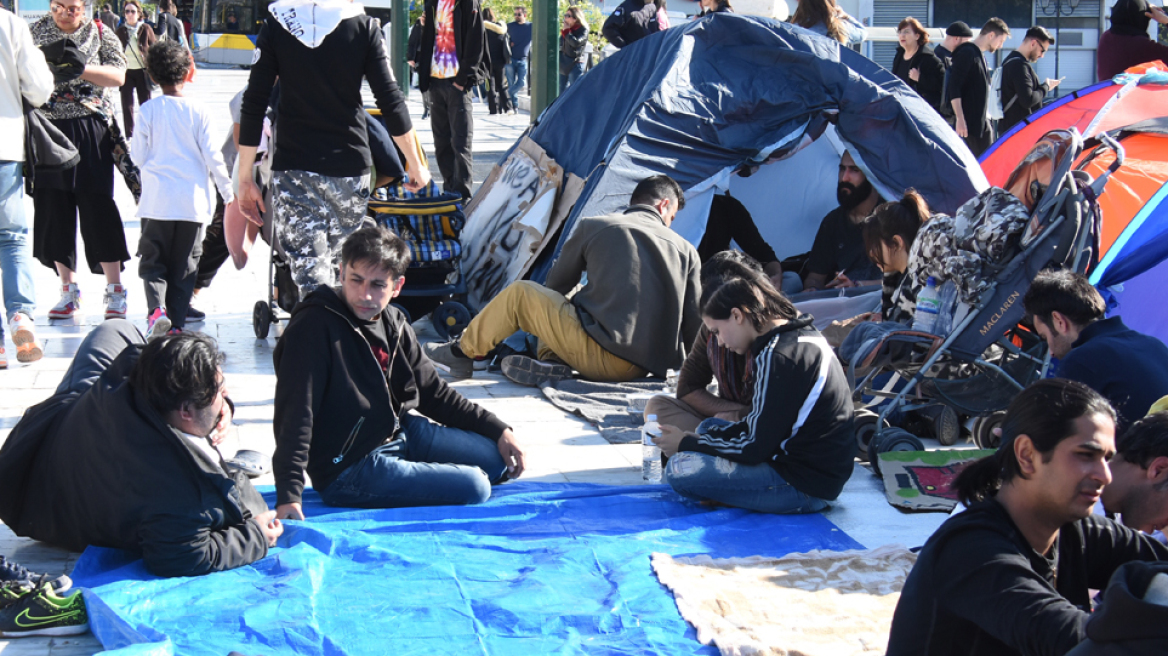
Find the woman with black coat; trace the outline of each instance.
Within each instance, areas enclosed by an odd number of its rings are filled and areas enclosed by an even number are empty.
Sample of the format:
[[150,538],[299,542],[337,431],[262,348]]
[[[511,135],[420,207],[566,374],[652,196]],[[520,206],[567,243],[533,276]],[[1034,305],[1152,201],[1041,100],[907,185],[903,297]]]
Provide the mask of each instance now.
[[506,25],[502,22],[496,22],[493,10],[489,7],[482,10],[487,45],[491,63],[489,91],[487,95],[490,114],[508,113],[512,110],[509,91],[504,71],[504,67],[511,62],[512,57]]
[[898,39],[900,44],[897,48],[892,70],[894,74],[920,95],[930,105],[940,113],[944,81],[944,65],[928,45],[929,36],[919,21],[912,17],[907,17],[898,24]]
[[587,49],[588,44],[589,26],[581,10],[574,6],[569,8],[564,17],[560,40],[559,61],[560,83],[560,94],[584,73],[589,55]]

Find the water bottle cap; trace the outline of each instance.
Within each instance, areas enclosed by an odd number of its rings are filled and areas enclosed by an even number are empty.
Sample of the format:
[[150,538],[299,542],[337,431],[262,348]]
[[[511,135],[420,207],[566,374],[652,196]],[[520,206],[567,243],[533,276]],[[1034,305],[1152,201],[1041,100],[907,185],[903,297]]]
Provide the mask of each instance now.
[[936,282],[935,278],[933,276],[929,276],[927,280],[927,286],[935,286]]
[[651,415],[647,415],[647,421],[652,422],[656,422],[657,420],[657,415],[653,414],[649,414]]

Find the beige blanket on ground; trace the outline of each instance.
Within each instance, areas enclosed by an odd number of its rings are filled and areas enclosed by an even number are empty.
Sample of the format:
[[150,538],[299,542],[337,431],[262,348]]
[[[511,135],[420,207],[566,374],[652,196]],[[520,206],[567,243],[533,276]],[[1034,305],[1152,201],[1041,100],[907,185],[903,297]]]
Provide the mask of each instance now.
[[755,557],[717,560],[706,556],[676,559],[666,554],[653,554],[652,563],[659,580],[673,592],[681,615],[696,628],[702,644],[716,644],[722,655],[840,656],[883,653],[886,649],[892,616],[903,585],[917,556],[901,545],[888,545],[877,549],[838,552],[815,551],[778,558]]

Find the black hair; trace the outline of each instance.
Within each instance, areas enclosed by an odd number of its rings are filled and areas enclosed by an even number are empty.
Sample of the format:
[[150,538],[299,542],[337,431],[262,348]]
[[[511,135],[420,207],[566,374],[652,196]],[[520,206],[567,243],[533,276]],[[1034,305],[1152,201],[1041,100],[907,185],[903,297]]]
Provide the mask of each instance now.
[[922,224],[930,218],[930,211],[924,198],[913,189],[909,189],[899,201],[883,203],[875,208],[873,212],[862,224],[863,241],[869,258],[883,270],[886,266],[883,257],[882,244],[892,244],[894,237],[900,236],[906,249],[910,248]]
[[996,17],[992,17],[985,23],[981,29],[981,33],[990,33],[998,35],[1004,35],[1009,36],[1011,33],[1007,24],[1003,19]]
[[174,87],[184,82],[190,70],[191,62],[189,53],[184,46],[176,41],[168,39],[157,42],[149,49],[147,57],[147,65],[150,76],[157,84],[166,87]]
[[1125,461],[1139,466],[1146,469],[1154,458],[1168,456],[1168,412],[1160,412],[1149,415],[1130,425],[1117,442],[1117,454]]
[[1081,417],[1101,414],[1115,422],[1116,414],[1109,402],[1097,392],[1079,382],[1062,379],[1044,379],[1032,384],[1016,396],[1009,406],[1001,428],[1003,437],[996,453],[973,462],[963,468],[951,485],[959,500],[967,506],[995,495],[1001,485],[1021,476],[1021,470],[1014,451],[1014,440],[1020,435],[1027,435],[1047,463],[1058,444],[1076,433],[1075,422]]
[[1036,25],[1028,29],[1024,37],[1024,40],[1031,39],[1037,40],[1049,44],[1054,44],[1054,38],[1044,27]]
[[1063,269],[1042,271],[1035,277],[1023,299],[1024,308],[1028,314],[1051,327],[1052,314],[1057,311],[1065,316],[1077,326],[1085,326],[1104,317],[1106,310],[1106,304],[1100,294],[1090,283],[1087,276]]
[[158,11],[165,12],[173,14],[177,11],[176,6],[173,0],[160,0],[158,3]]
[[763,273],[763,268],[757,260],[741,251],[732,249],[718,252],[701,265],[700,278],[702,285],[706,286],[708,280],[716,278],[747,277],[754,274],[759,274]]
[[483,19],[493,22],[495,21],[495,16],[493,10],[489,7],[484,7],[481,13]]
[[341,260],[343,265],[351,265],[359,263],[367,263],[390,272],[392,278],[397,279],[404,275],[411,261],[412,257],[408,244],[394,232],[386,228],[378,226],[370,226],[355,231],[343,243],[341,249]]
[[634,190],[629,203],[635,205],[652,205],[663,199],[673,200],[677,205],[678,212],[685,207],[684,193],[679,184],[667,175],[655,175],[641,181]]
[[774,287],[765,275],[758,273],[746,278],[725,279],[724,283],[708,294],[703,291],[702,308],[702,315],[717,320],[724,320],[730,318],[732,310],[736,308],[747,316],[755,329],[761,331],[766,323],[778,319],[792,320],[798,316],[798,312],[793,303]]
[[198,409],[206,408],[212,404],[220,389],[219,368],[224,359],[213,338],[192,331],[165,336],[150,342],[143,348],[129,376],[130,385],[160,414],[165,414],[189,404]]

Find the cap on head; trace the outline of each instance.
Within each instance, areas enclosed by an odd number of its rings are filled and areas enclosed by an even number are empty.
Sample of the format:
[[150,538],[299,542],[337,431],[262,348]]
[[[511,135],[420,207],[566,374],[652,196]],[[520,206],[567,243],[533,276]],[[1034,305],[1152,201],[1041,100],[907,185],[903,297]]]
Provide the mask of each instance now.
[[956,21],[949,26],[946,30],[946,35],[950,36],[971,38],[974,36],[970,27],[964,21]]

